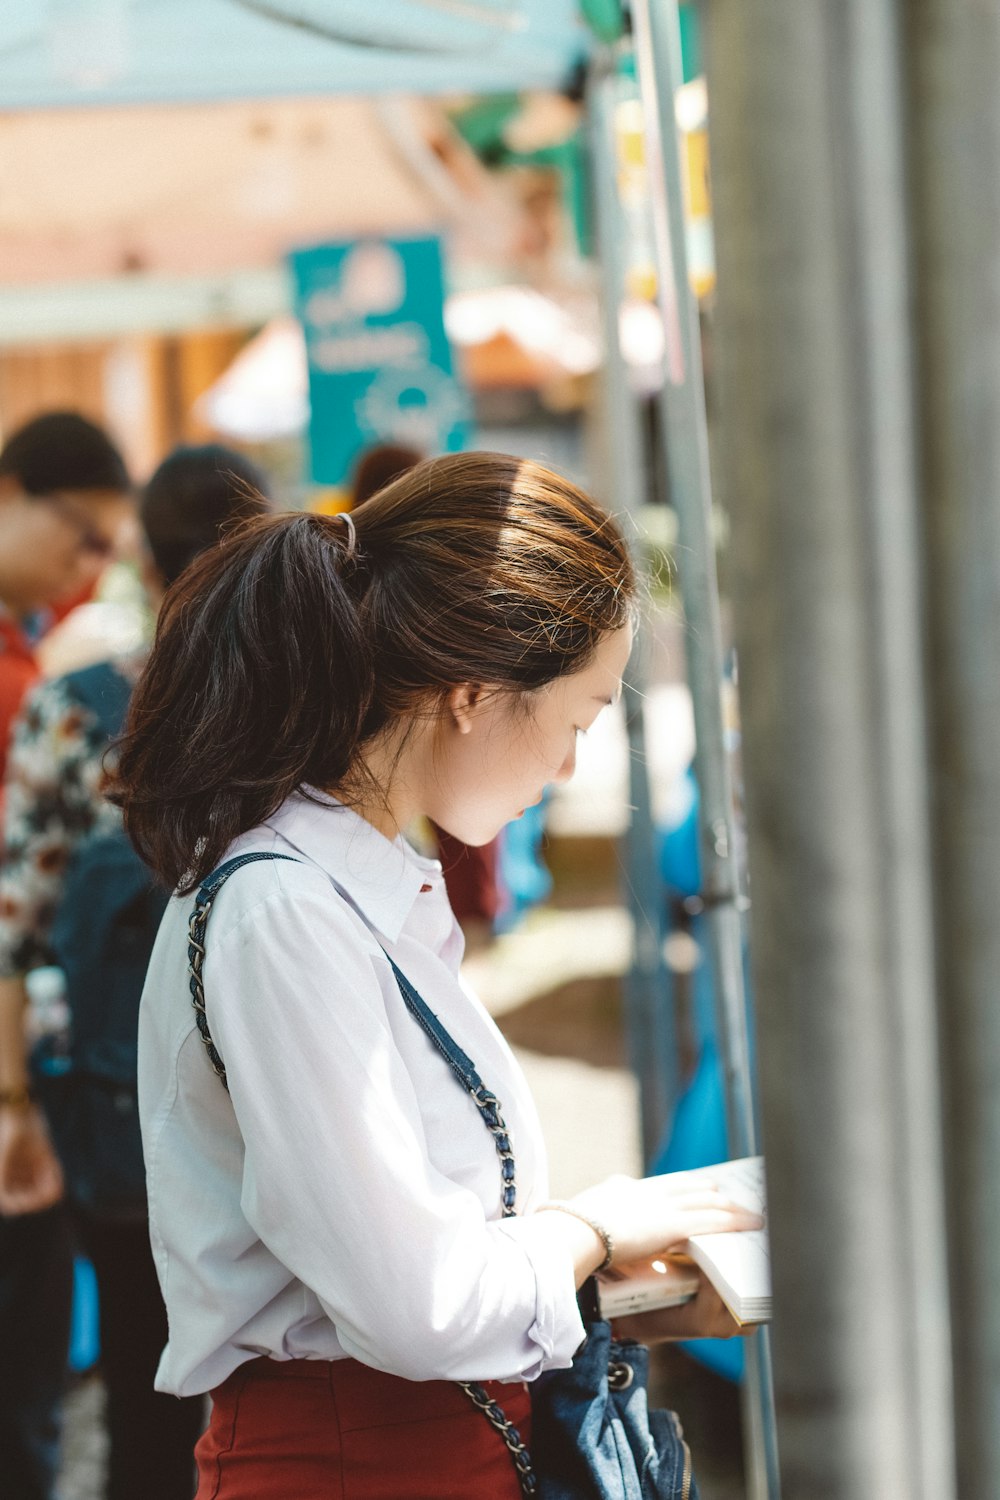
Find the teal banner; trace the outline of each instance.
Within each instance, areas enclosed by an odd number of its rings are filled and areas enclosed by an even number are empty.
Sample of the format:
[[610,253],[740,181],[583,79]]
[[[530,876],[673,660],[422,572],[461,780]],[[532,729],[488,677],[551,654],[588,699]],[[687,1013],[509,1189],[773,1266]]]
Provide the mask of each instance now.
[[428,454],[462,449],[468,433],[469,402],[455,374],[443,318],[444,286],[441,246],[437,237],[398,239],[373,238],[326,244],[292,252],[289,259],[295,285],[296,312],[304,327],[308,357],[311,412],[309,433],[311,478],[320,485],[346,484],[362,450],[381,443],[405,444]]

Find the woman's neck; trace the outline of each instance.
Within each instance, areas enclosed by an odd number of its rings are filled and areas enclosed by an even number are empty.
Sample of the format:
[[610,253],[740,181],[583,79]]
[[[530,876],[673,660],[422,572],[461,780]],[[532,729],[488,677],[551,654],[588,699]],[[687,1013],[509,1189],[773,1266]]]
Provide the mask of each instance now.
[[387,839],[393,840],[422,813],[419,768],[424,752],[422,725],[412,724],[401,730],[378,736],[367,744],[362,758],[361,774],[356,778],[349,797],[344,796],[353,809]]

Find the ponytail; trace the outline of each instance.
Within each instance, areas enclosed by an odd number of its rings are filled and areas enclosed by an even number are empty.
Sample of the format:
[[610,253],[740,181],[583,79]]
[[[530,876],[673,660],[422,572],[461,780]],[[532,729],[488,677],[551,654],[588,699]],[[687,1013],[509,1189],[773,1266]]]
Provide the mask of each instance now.
[[195,561],[168,592],[160,615],[153,652],[134,694],[116,768],[112,796],[123,808],[126,830],[138,851],[168,885],[190,891],[217,865],[234,836],[265,821],[300,784],[331,787],[344,780],[354,758],[373,688],[371,657],[347,577],[353,566],[346,558],[347,532],[334,518],[295,514],[256,519]]
[[350,527],[335,517],[298,514],[254,519],[193,563],[167,593],[150,659],[135,693],[112,790],[137,850],[167,884],[189,892],[217,865],[236,836],[263,823],[293,791],[305,785],[348,797],[367,779],[363,746],[382,730],[440,701],[455,685],[478,684],[524,695],[586,665],[601,638],[629,621],[635,577],[617,524],[588,496],[563,478],[532,463],[496,453],[467,453],[425,461],[356,508]]

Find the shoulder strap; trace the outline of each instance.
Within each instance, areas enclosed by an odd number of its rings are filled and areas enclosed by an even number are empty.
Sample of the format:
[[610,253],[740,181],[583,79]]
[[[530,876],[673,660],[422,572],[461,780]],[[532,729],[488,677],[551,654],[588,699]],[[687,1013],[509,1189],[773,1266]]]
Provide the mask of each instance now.
[[[493,1139],[501,1167],[503,1217],[515,1215],[516,1189],[515,1161],[509,1136],[497,1097],[485,1086],[474,1065],[392,959],[386,952],[404,1003],[448,1065],[458,1081],[471,1097]],[[298,863],[292,856],[260,851],[236,856],[221,865],[207,877],[198,891],[189,922],[189,983],[198,1029],[214,1071],[228,1091],[227,1068],[212,1039],[206,1012],[202,970],[204,962],[207,923],[216,896],[228,879],[245,865],[258,861],[280,859]]]
[[503,1216],[514,1216],[516,1194],[515,1163],[508,1134],[497,1097],[486,1088],[470,1058],[461,1049],[392,959],[386,953],[405,1004],[449,1066],[459,1082],[471,1096],[487,1128],[493,1136],[501,1167]]
[[225,862],[210,874],[199,888],[188,924],[188,936],[189,986],[196,1015],[196,1023],[213,1069],[228,1092],[228,1084],[225,1065],[211,1036],[206,1013],[202,973],[205,955],[205,939],[207,924],[215,898],[228,880],[236,871],[251,863],[268,860],[285,860],[299,863],[293,857],[272,852],[258,851],[236,856]]

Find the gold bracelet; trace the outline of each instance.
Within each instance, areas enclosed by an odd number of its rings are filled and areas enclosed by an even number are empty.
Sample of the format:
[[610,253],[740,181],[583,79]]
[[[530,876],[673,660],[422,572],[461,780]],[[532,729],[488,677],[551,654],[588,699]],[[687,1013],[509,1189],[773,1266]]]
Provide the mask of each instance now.
[[30,1086],[25,1085],[13,1088],[0,1089],[0,1108],[11,1108],[17,1110],[25,1110],[30,1107],[33,1102],[33,1094]]
[[556,1210],[572,1216],[589,1227],[599,1239],[603,1246],[605,1254],[602,1262],[596,1269],[600,1271],[612,1265],[614,1253],[614,1244],[610,1233],[600,1224],[565,1202],[553,1200],[541,1205],[541,1210]]

